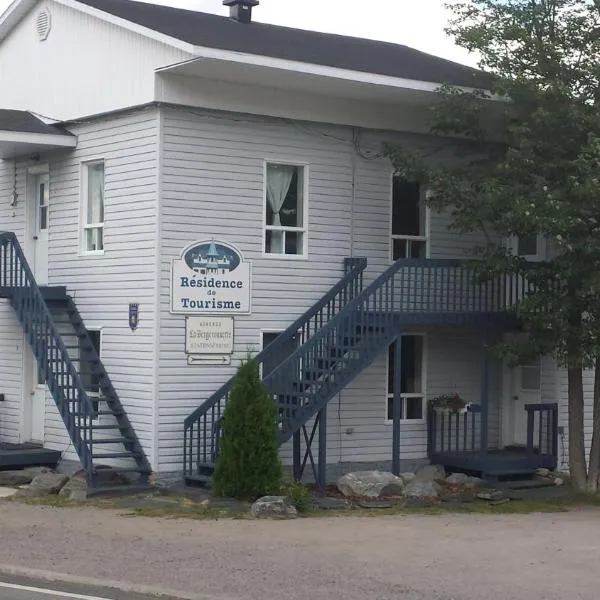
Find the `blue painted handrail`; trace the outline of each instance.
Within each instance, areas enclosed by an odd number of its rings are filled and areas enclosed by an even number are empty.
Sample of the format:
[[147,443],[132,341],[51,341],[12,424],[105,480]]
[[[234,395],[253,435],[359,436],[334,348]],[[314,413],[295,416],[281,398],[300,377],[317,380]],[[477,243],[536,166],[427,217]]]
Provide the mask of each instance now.
[[10,301],[17,315],[36,358],[41,375],[45,379],[77,453],[87,473],[93,468],[90,444],[92,434],[91,425],[97,414],[92,402],[83,386],[37,283],[14,232],[0,232],[0,288],[11,289]]
[[[344,261],[345,275],[323,297],[293,323],[270,344],[254,357],[259,364],[278,356],[284,346],[295,338],[299,346],[303,345],[353,299],[362,290],[363,273],[367,265],[367,258],[349,258]],[[232,377],[190,415],[184,421],[184,472],[190,476],[198,465],[212,463],[217,452],[218,440],[218,426],[235,379]]]
[[482,410],[481,405],[471,404],[462,412],[437,410],[428,407],[428,455],[431,459],[437,453],[455,454],[476,453],[482,450]]
[[538,404],[526,404],[525,409],[527,413],[527,451],[530,456],[537,454],[541,455],[550,456],[554,458],[558,457],[558,403],[540,403]]

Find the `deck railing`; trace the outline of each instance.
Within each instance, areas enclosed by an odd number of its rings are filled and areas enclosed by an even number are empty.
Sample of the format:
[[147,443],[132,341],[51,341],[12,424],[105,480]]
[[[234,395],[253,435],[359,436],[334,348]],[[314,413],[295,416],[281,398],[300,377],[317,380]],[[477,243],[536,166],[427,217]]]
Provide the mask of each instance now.
[[501,313],[514,309],[532,287],[525,275],[506,274],[485,278],[465,261],[440,259],[401,259],[398,263],[402,266],[396,274],[393,288],[394,310],[409,316],[414,313],[429,314],[480,314]]
[[524,407],[527,413],[527,451],[529,455],[540,455],[545,456],[558,457],[558,403],[541,404],[528,404]]
[[482,448],[482,410],[479,404],[468,405],[463,412],[429,410],[428,425],[428,454],[431,458],[436,454],[463,454],[480,452]]

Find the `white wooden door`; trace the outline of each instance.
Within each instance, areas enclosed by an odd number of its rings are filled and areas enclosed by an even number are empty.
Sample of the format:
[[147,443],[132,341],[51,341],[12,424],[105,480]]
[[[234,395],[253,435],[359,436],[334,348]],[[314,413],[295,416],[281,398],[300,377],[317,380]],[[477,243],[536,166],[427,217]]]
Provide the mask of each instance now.
[[517,366],[512,369],[512,379],[510,405],[511,409],[510,430],[509,444],[524,446],[527,442],[527,414],[525,408],[525,404],[535,404],[541,402],[541,362],[539,358],[529,363]]
[[49,184],[49,175],[45,173],[34,176],[32,188],[31,208],[33,243],[33,263],[32,268],[37,281],[38,285],[48,285],[48,250],[49,216],[50,197]]
[[[48,285],[48,271],[49,213],[50,200],[49,181],[49,173],[33,174],[30,189],[29,207],[30,223],[30,230],[32,237],[31,267],[38,285]],[[39,372],[37,360],[32,354],[29,372],[30,390],[30,435],[31,441],[44,443],[45,404],[46,400],[46,384]]]

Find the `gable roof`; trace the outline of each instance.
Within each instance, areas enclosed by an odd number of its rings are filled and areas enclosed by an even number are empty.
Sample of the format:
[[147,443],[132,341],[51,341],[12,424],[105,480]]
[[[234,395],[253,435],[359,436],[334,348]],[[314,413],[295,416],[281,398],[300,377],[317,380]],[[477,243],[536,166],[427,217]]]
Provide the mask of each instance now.
[[0,109],[0,131],[29,133],[34,134],[59,135],[71,135],[61,128],[54,125],[47,124],[31,113],[27,111],[3,109]]
[[242,24],[231,18],[193,11],[129,0],[76,0],[80,3],[170,37],[193,45],[331,67],[418,81],[469,87],[483,86],[488,78],[481,71],[421,52],[403,45],[279,26],[256,22]]

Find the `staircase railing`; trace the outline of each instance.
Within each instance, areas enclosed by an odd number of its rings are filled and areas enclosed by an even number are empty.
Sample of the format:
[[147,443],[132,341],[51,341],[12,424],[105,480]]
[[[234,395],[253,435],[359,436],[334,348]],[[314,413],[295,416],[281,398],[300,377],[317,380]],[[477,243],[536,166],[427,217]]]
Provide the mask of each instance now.
[[558,456],[558,403],[541,403],[539,404],[526,404],[525,409],[527,413],[527,451],[530,456],[535,456],[548,457],[553,461],[552,468],[555,468]]
[[[260,365],[277,356],[288,343],[296,338],[298,346],[303,345],[321,328],[339,313],[348,302],[358,295],[363,285],[363,273],[367,265],[367,258],[348,258],[344,260],[345,276],[335,285],[316,303],[293,323],[270,344],[254,357]],[[198,465],[212,463],[217,452],[218,436],[217,428],[223,414],[234,380],[233,376],[190,415],[184,421],[184,474],[193,475]]]
[[467,406],[464,412],[428,410],[428,457],[434,462],[437,454],[475,454],[480,452],[482,448],[482,410],[478,403]]
[[75,366],[70,357],[16,236],[13,232],[0,232],[0,287],[12,290],[10,301],[24,330],[27,339],[37,360],[40,373],[46,382],[84,469],[89,473],[92,467],[90,444],[92,433],[91,425],[96,413],[92,402],[82,385]]

